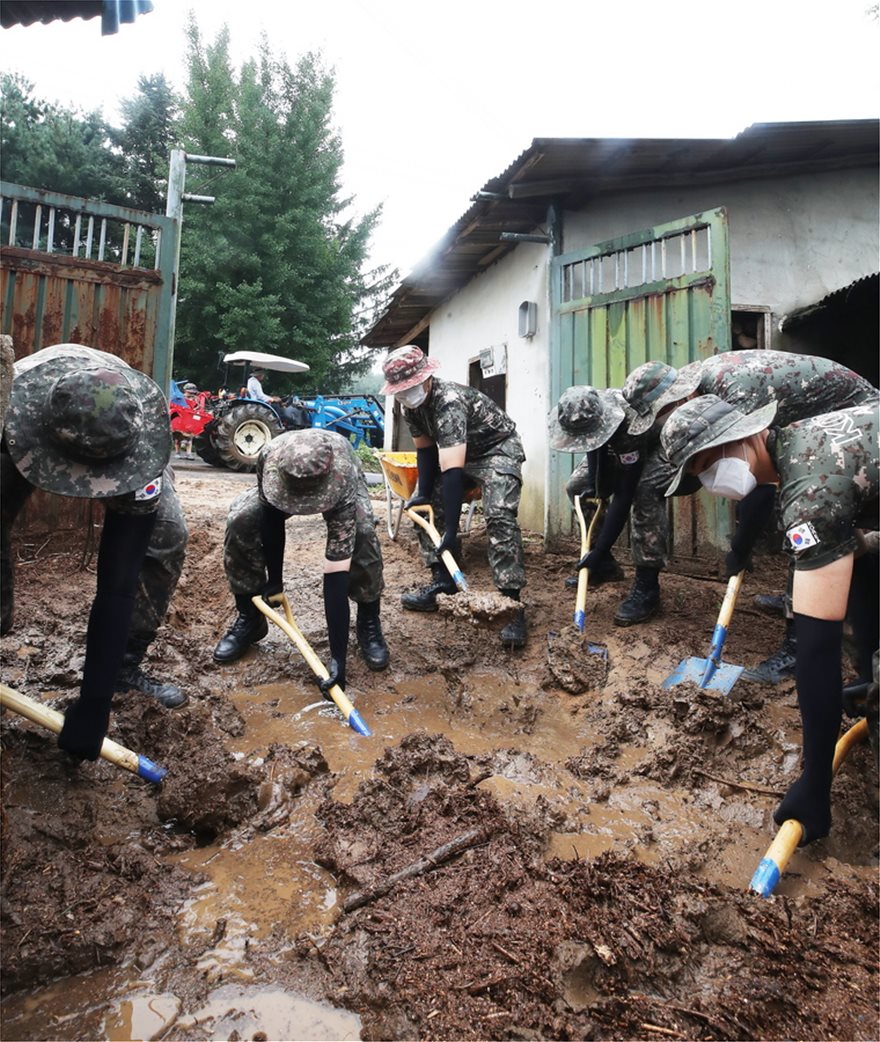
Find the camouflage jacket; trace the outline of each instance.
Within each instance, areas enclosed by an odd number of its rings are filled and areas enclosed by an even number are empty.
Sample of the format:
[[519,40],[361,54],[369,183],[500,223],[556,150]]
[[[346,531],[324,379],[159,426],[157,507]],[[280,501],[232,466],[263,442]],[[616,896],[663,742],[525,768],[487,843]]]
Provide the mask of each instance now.
[[699,362],[702,375],[697,394],[714,394],[745,412],[752,411],[775,400],[779,403],[775,423],[781,427],[823,413],[850,408],[876,396],[877,390],[866,380],[845,366],[823,357],[768,350],[746,350],[726,352]]
[[878,441],[880,400],[876,396],[873,401],[847,409],[805,419],[778,430],[772,429],[766,445],[780,477],[779,499],[782,522],[786,537],[785,550],[794,557],[797,570],[819,568],[853,552],[857,548],[853,528],[877,529],[880,452]]
[[404,416],[413,437],[424,436],[432,439],[440,449],[460,444],[467,444],[467,461],[472,462],[490,454],[493,448],[516,432],[516,426],[512,419],[486,395],[476,389],[433,376],[431,394],[424,403],[415,409],[404,409]]

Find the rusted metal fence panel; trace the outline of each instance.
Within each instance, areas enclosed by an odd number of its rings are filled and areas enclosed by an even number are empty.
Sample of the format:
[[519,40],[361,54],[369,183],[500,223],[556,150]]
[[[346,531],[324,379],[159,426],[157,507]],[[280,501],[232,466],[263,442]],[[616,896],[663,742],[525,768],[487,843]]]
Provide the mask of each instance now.
[[[171,373],[173,347],[171,337],[176,275],[174,270],[176,221],[165,216],[0,181],[0,332],[12,335],[17,359],[56,343],[79,343],[116,354],[134,367],[152,376],[167,394]],[[47,533],[81,533],[72,540],[88,547],[94,523],[104,514],[97,505],[36,492],[16,527],[20,536],[37,548]]]
[[[721,208],[556,257],[551,266],[553,329],[551,336],[551,400],[555,403],[565,389],[577,383],[600,387],[621,387],[630,371],[648,360],[663,360],[676,367],[730,349],[729,269],[726,214]],[[715,557],[729,534],[730,510],[726,501],[700,493],[675,499],[670,508],[674,556],[698,563],[700,558]],[[547,542],[573,534],[573,521],[563,486],[581,457],[551,451]]]

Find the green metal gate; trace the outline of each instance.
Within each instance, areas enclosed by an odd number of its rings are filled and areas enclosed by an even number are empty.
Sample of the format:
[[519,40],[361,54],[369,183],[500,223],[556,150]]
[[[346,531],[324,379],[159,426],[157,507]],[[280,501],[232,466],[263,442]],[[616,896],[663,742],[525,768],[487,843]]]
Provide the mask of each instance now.
[[[551,266],[552,331],[551,336],[551,402],[555,404],[565,388],[584,383],[596,387],[621,387],[630,371],[647,360],[663,360],[676,367],[730,349],[729,257],[726,212],[720,208],[555,257]],[[729,531],[729,508],[716,498],[700,493],[675,500],[671,512],[674,556],[681,558],[700,557],[723,545]],[[548,545],[572,534],[572,516],[563,486],[580,457],[551,451],[547,535]]]

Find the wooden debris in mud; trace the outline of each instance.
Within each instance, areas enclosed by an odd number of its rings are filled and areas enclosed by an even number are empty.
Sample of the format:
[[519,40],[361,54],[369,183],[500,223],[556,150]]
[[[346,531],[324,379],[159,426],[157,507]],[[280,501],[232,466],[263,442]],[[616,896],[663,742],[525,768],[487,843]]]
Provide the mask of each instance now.
[[343,907],[346,914],[387,894],[400,882],[420,875],[462,853],[466,850],[483,842],[488,838],[484,829],[478,828],[465,832],[436,848],[425,856],[412,863],[365,892],[351,895],[344,903]]
[[565,627],[560,633],[548,635],[548,664],[551,674],[563,689],[572,694],[597,691],[603,687],[607,678],[609,666],[607,655],[590,651],[588,641],[575,625]]

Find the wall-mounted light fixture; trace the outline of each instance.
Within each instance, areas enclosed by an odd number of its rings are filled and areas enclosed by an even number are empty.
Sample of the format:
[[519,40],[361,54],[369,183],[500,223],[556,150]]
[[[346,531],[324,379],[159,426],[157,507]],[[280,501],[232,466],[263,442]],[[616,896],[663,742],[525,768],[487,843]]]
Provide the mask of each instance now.
[[535,335],[537,328],[537,304],[532,301],[524,301],[519,305],[518,314],[518,336],[525,338],[530,338]]

